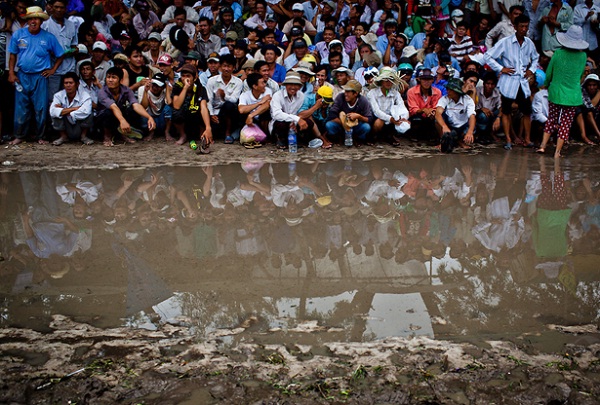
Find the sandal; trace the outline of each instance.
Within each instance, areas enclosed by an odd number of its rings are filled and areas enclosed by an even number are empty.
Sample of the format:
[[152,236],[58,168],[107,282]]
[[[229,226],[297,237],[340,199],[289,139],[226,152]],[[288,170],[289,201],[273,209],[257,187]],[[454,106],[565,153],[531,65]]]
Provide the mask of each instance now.
[[287,146],[282,142],[278,141],[276,145],[279,150],[283,150],[287,149]]
[[254,143],[246,142],[248,143],[242,143],[242,147],[243,146],[247,149],[253,149],[255,148]]
[[119,126],[118,128],[118,132],[122,135],[127,138],[141,139],[143,138],[143,134],[138,130],[132,127],[129,133],[125,133]]
[[57,139],[52,142],[52,145],[57,146],[59,146],[67,142],[67,139],[65,139],[61,137]]
[[504,145],[504,149],[507,150],[512,150],[512,143],[508,142]]
[[259,148],[263,146],[263,144],[259,142],[255,141],[252,144],[254,148]]
[[82,136],[81,141],[84,145],[91,145],[95,142],[93,140],[87,137],[83,137]]

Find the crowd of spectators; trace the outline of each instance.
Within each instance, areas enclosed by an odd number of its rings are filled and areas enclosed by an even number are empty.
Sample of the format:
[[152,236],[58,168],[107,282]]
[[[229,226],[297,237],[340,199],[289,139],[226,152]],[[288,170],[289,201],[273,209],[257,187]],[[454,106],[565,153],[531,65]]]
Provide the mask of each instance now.
[[[328,148],[335,144],[358,145],[385,142],[398,147],[402,138],[428,140],[440,145],[442,152],[450,152],[456,147],[470,148],[473,143],[501,143],[508,151],[515,145],[546,148],[546,137],[558,132],[560,146],[572,130],[588,145],[599,139],[598,117],[600,98],[596,69],[599,7],[592,0],[564,2],[557,0],[495,0],[324,1],[248,0],[242,4],[232,0],[187,2],[183,0],[97,0],[92,3],[79,0],[17,0],[0,3],[0,66],[6,67],[1,78],[0,128],[5,140],[17,145],[31,135],[40,143],[62,144],[73,139],[90,146],[96,139],[111,147],[117,139],[130,143],[160,135],[178,146],[201,140],[197,151],[205,153],[216,139],[230,145],[238,140],[247,148],[256,148],[268,141],[285,150],[292,129],[301,143]],[[555,73],[567,60],[576,86],[567,85],[563,75]],[[552,112],[565,110],[573,118],[565,120],[552,119]]]

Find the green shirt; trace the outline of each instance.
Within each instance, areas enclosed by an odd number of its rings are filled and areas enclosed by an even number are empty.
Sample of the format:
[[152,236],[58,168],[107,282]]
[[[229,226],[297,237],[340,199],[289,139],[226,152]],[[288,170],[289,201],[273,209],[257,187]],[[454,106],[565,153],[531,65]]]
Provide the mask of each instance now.
[[548,88],[548,100],[554,104],[565,106],[579,106],[583,104],[582,94],[580,81],[585,69],[587,57],[585,52],[563,48],[556,50],[556,51],[551,59],[546,72],[546,77],[545,84]]

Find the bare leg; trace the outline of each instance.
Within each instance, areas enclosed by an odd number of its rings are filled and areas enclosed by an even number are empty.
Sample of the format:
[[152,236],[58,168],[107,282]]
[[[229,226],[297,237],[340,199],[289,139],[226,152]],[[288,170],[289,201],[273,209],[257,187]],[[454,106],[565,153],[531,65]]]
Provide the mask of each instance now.
[[[178,145],[182,145],[187,141],[187,137],[185,133],[185,130],[184,123],[183,123],[174,124],[179,136],[179,138],[175,143]],[[170,139],[174,140],[170,135],[168,139],[167,137],[167,141],[172,140]]]
[[550,133],[544,131],[543,136],[543,138],[539,148],[535,151],[539,153],[543,153],[545,152],[545,148],[550,138]]
[[104,138],[103,142],[104,146],[109,147],[115,146],[114,145],[114,143],[112,141],[112,135],[109,129],[105,128],[104,131]]
[[503,112],[502,119],[502,125],[505,135],[506,141],[507,143],[511,143],[511,136],[510,136],[512,128],[511,127],[511,115],[509,114],[504,114]]
[[560,158],[561,156],[560,152],[564,144],[564,140],[563,139],[559,137],[557,140],[556,150],[555,151],[554,158]]
[[530,144],[531,144],[531,117],[529,116],[524,116],[522,120],[522,128],[524,132],[525,144],[526,146]]
[[593,143],[587,136],[586,131],[586,127],[584,119],[583,114],[578,114],[576,118],[576,121],[581,133],[582,141],[587,144],[593,144]]

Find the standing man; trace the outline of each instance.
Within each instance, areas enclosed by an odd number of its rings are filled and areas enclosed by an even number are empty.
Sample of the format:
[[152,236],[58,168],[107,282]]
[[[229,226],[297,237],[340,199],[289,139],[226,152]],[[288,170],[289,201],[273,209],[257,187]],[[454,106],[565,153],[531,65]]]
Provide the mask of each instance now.
[[[9,47],[9,82],[15,85],[16,90],[15,97],[15,114],[14,125],[15,139],[10,143],[14,145],[22,143],[28,131],[30,116],[34,112],[36,126],[36,131],[38,143],[43,144],[49,143],[44,138],[46,118],[48,114],[48,77],[54,74],[64,59],[64,51],[56,37],[41,28],[42,20],[47,20],[48,16],[44,13],[40,7],[29,7],[25,16],[28,26],[16,31],[12,37]],[[56,58],[52,65],[52,57]]]
[[48,80],[48,91],[49,101],[51,101],[53,96],[57,93],[61,86],[63,76],[68,72],[75,72],[75,68],[76,62],[74,56],[74,52],[78,43],[77,36],[77,31],[74,23],[70,20],[65,18],[67,2],[66,0],[54,0],[50,2],[52,13],[51,17],[42,23],[42,28],[55,36],[63,48],[65,53],[65,58],[55,72]]
[[515,34],[501,40],[485,54],[485,61],[499,76],[498,87],[502,97],[502,103],[501,107],[503,128],[506,138],[506,143],[504,148],[508,150],[512,149],[511,134],[511,118],[512,104],[516,102],[523,116],[523,125],[525,136],[525,146],[532,146],[530,137],[532,108],[530,98],[531,94],[529,82],[535,79],[535,70],[537,69],[539,56],[532,40],[527,37],[530,21],[529,17],[523,14],[515,19]]

